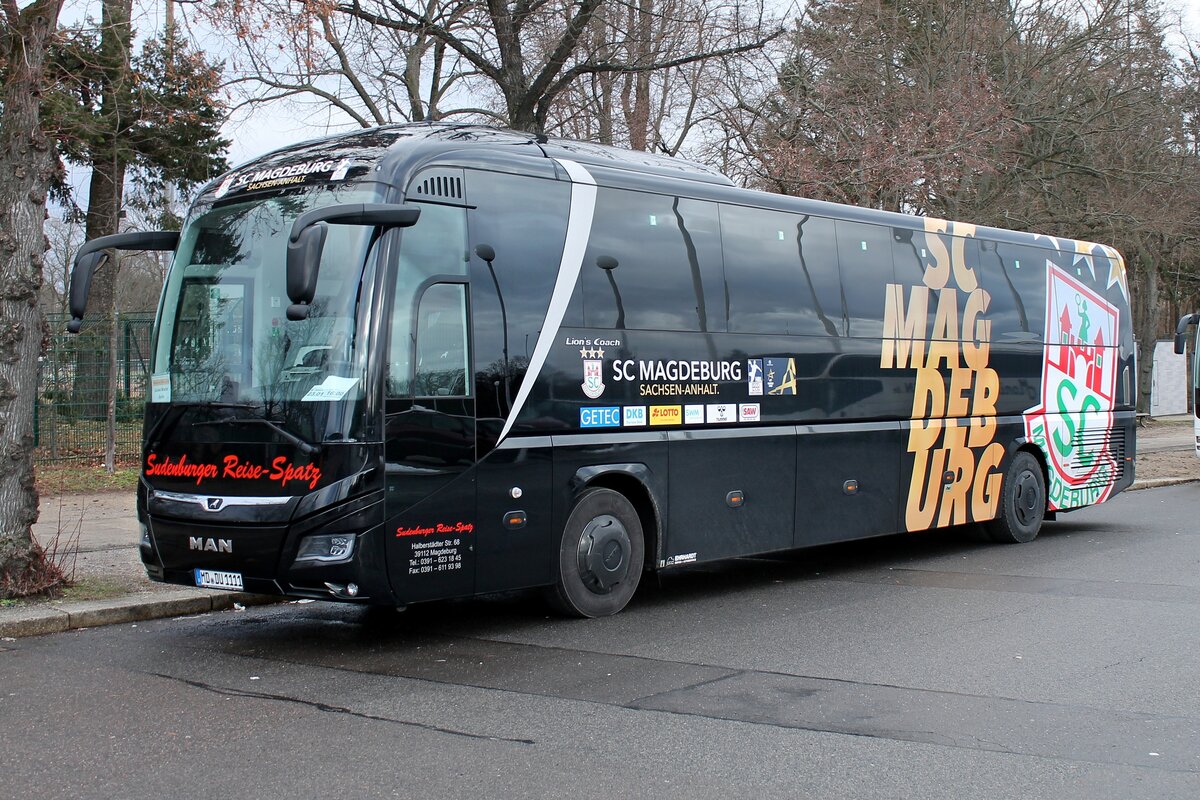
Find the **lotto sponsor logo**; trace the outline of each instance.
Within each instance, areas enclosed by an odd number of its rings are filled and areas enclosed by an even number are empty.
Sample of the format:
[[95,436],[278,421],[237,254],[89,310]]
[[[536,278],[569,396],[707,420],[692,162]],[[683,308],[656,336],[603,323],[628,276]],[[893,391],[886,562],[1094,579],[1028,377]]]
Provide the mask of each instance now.
[[650,406],[649,424],[652,426],[661,425],[677,425],[682,423],[682,407],[677,405],[670,406]]
[[751,422],[756,422],[760,421],[760,404],[756,403],[743,403],[738,406],[739,421],[744,423]]
[[726,404],[710,404],[706,406],[707,423],[732,423],[737,421],[737,405],[732,403]]
[[705,420],[705,407],[702,405],[686,405],[684,408],[684,424],[703,424]]
[[580,428],[615,427],[621,426],[621,407],[612,407],[589,407],[580,409]]
[[623,424],[626,426],[643,426],[647,425],[647,406],[626,406],[624,409]]

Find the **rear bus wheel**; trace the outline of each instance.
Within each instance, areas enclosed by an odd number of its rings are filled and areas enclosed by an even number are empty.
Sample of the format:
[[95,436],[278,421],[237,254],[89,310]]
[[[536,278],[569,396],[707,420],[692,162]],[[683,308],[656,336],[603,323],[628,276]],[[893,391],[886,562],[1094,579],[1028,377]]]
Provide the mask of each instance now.
[[591,489],[582,494],[569,516],[561,538],[555,584],[549,589],[548,600],[558,611],[571,616],[591,618],[616,614],[628,604],[639,584],[644,558],[644,541],[641,523],[631,503],[620,493],[607,489]]
[[1047,497],[1045,481],[1040,464],[1036,458],[1026,451],[1018,451],[1014,455],[1006,472],[1002,486],[1000,514],[994,519],[983,524],[991,540],[1001,543],[1028,543],[1038,535],[1046,513]]

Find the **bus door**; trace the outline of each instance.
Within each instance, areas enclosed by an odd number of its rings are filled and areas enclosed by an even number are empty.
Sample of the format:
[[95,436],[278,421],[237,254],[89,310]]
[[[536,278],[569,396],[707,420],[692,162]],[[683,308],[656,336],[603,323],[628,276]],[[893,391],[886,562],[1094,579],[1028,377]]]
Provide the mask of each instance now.
[[475,482],[475,400],[470,377],[470,292],[465,270],[465,211],[461,208],[423,204],[419,224],[403,232],[391,301],[384,394],[384,457],[386,476],[386,559],[392,586],[399,603],[471,594],[474,590]]
[[[467,169],[468,222],[476,396],[478,517],[476,524],[476,592],[484,592],[533,586],[552,582],[559,531],[552,522],[553,466],[548,434],[556,430],[546,403],[534,419],[514,425],[504,443],[499,438],[518,396],[543,327],[556,280],[564,246],[571,195],[570,183],[556,180],[549,163],[545,174],[522,175]],[[539,388],[525,405],[528,410],[545,401]]]

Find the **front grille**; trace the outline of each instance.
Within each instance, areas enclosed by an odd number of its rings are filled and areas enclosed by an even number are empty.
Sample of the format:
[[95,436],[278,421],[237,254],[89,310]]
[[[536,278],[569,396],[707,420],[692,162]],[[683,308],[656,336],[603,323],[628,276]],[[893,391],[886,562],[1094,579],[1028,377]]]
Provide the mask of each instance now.
[[150,516],[150,527],[154,542],[164,567],[171,569],[190,569],[196,567],[235,571],[266,577],[275,575],[288,530],[285,526],[208,525],[171,520]]

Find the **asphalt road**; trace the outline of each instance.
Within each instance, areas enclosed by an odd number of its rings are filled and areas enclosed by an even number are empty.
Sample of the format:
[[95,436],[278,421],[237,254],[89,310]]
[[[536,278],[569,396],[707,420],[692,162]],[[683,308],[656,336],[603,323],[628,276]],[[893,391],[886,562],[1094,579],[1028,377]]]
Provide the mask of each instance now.
[[400,615],[318,603],[292,604],[0,642],[0,798],[587,797],[742,798],[1196,798],[1200,792],[1200,484],[1124,494],[1112,503],[1063,517],[1028,546],[982,545],[954,533],[896,537],[674,573],[644,592],[618,617],[589,622],[551,619],[534,599],[523,595],[415,607]]

